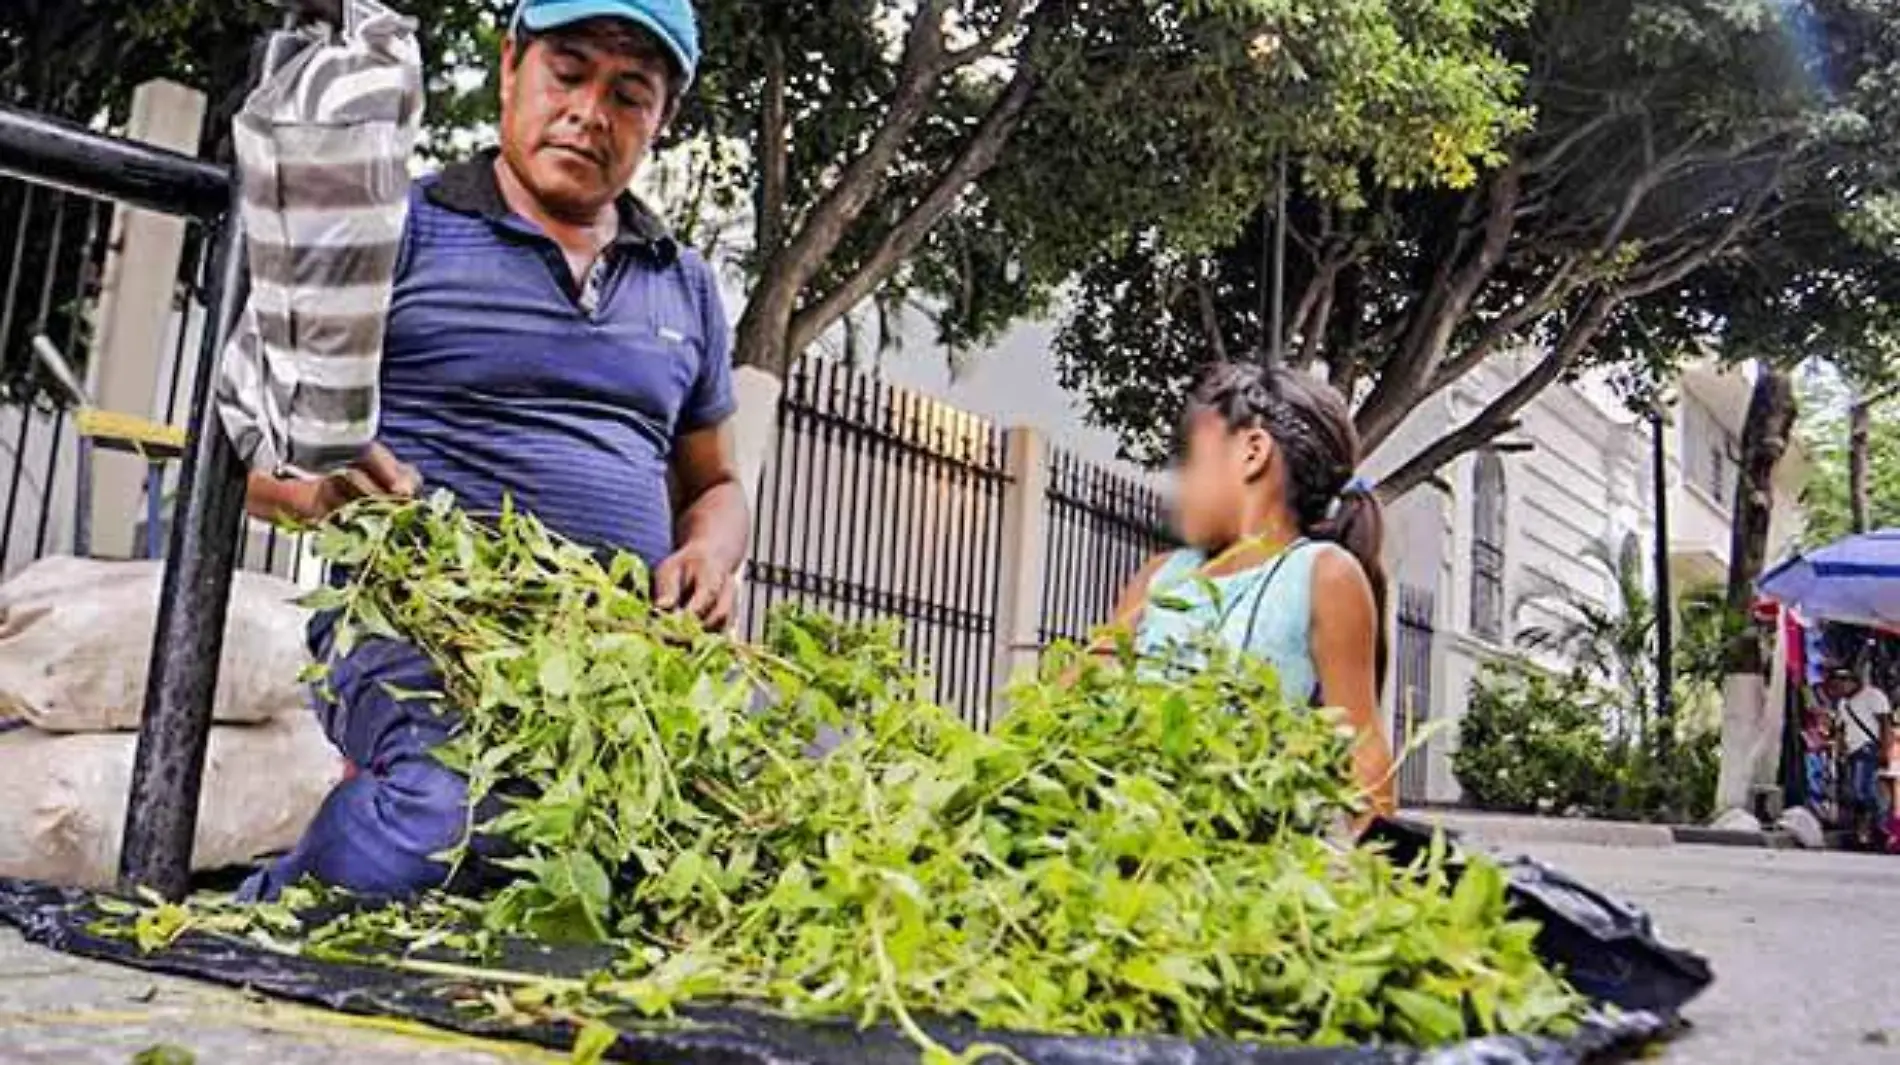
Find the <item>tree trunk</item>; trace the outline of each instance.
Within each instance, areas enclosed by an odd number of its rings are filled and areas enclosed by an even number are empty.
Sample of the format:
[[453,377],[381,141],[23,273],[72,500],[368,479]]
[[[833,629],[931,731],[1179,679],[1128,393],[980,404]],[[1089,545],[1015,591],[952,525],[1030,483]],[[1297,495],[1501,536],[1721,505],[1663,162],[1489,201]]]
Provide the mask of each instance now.
[[1851,409],[1848,463],[1851,531],[1856,534],[1868,532],[1870,524],[1870,506],[1868,476],[1871,421],[1871,402],[1865,393],[1856,396]]
[[[1796,411],[1792,379],[1785,371],[1764,363],[1759,370],[1742,430],[1741,460],[1733,515],[1726,608],[1731,617],[1746,617],[1755,601],[1755,581],[1765,567],[1774,488],[1773,476],[1791,441]],[[1726,655],[1727,674],[1761,674],[1765,671],[1764,644],[1752,628],[1730,641]]]
[[1767,644],[1758,628],[1748,621],[1755,596],[1755,581],[1764,568],[1774,499],[1774,474],[1792,438],[1796,408],[1791,376],[1779,368],[1763,363],[1759,368],[1742,433],[1740,466],[1733,516],[1726,607],[1736,629],[1725,651],[1725,698],[1721,742],[1722,766],[1716,799],[1717,810],[1748,809],[1750,788],[1762,778],[1768,758],[1779,751],[1780,707],[1767,705]]

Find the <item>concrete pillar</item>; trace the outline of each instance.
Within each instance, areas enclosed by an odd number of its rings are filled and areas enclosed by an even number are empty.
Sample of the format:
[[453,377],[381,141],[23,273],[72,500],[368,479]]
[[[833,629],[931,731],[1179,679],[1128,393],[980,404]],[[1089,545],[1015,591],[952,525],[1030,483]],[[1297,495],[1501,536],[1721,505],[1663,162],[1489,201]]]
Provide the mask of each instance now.
[[[97,311],[96,338],[88,371],[88,387],[101,409],[161,419],[165,412],[161,392],[171,348],[166,343],[173,317],[176,285],[187,223],[178,218],[123,207],[116,209]],[[134,456],[96,451],[93,464],[92,551],[102,557],[127,557],[133,553],[135,525],[142,519],[146,465]],[[125,136],[188,154],[196,154],[205,113],[205,97],[197,91],[162,79],[137,87]]]
[[1035,668],[1041,645],[1040,636],[1048,525],[1047,494],[1049,479],[1047,442],[1036,430],[1018,427],[1008,430],[1006,467],[1009,478],[1004,490],[998,611],[995,632],[995,677],[999,685],[1006,684],[1023,670]]

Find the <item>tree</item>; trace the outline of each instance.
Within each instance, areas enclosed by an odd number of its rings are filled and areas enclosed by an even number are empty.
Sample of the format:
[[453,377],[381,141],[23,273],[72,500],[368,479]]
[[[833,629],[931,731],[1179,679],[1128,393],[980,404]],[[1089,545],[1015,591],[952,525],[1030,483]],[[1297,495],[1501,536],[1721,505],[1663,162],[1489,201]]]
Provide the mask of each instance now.
[[[1508,143],[1505,158],[1469,189],[1383,189],[1360,209],[1315,194],[1312,179],[1302,175],[1287,214],[1293,245],[1286,271],[1286,349],[1295,365],[1317,367],[1357,400],[1356,422],[1370,447],[1384,442],[1411,411],[1502,351],[1530,347],[1539,357],[1471,419],[1402,461],[1380,488],[1389,499],[1425,481],[1443,464],[1512,430],[1520,411],[1549,385],[1592,367],[1615,365],[1663,379],[1688,340],[1721,328],[1721,291],[1697,280],[1744,254],[1810,199],[1838,199],[1837,178],[1889,172],[1898,140],[1882,134],[1900,108],[1894,81],[1876,74],[1900,54],[1896,0],[1587,0],[1540,0],[1526,29],[1504,35],[1499,45],[1527,71],[1525,93],[1537,120]],[[1210,250],[1155,228],[1084,273],[1058,345],[1065,381],[1082,391],[1099,419],[1123,431],[1133,450],[1152,456],[1164,440],[1186,381],[1210,358],[1256,355],[1269,348],[1264,328],[1270,275],[1264,211]]]
[[[1146,225],[1185,235],[1224,233],[1247,214],[1269,184],[1270,162],[1283,148],[1300,152],[1312,183],[1350,201],[1363,173],[1396,188],[1443,180],[1468,182],[1522,115],[1514,102],[1517,74],[1491,47],[1496,30],[1521,15],[1525,0],[862,0],[838,3],[707,0],[699,4],[707,51],[699,85],[674,137],[703,146],[692,183],[710,205],[750,208],[751,247],[740,256],[751,293],[737,326],[736,359],[764,389],[748,406],[770,417],[770,397],[792,360],[868,302],[923,301],[946,339],[973,345],[1044,304],[1059,284],[1107,245]],[[0,48],[50,86],[92,67],[201,75],[208,85],[231,85],[235,45],[269,16],[263,5],[234,14],[204,0],[160,6],[93,0],[65,17],[62,31],[25,19],[0,24]],[[431,112],[439,143],[492,115],[492,93],[469,72],[491,64],[503,0],[413,0],[399,5],[420,18],[433,74]],[[62,112],[86,116],[122,97],[129,84],[105,83]],[[77,52],[61,35],[86,34],[99,54]]]
[[[164,4],[119,0],[20,0],[0,7],[0,102],[86,123],[101,119],[112,125],[125,119],[135,87],[160,76],[203,91],[210,100],[204,138],[205,155],[217,155],[228,135],[228,121],[242,101],[255,40],[280,22],[279,9],[264,0],[236,3],[213,0],[168,0]],[[491,66],[499,47],[499,29],[513,5],[509,0],[399,0],[393,5],[416,19],[426,69],[431,73],[428,110],[431,134],[442,144],[453,132],[492,119],[495,109],[492,87],[470,72]]]
[[[1856,395],[1850,399],[1837,389],[1809,389],[1802,400],[1803,412],[1798,432],[1813,468],[1801,494],[1804,522],[1803,543],[1810,547],[1823,546],[1856,531],[1900,526],[1900,424],[1892,420],[1895,409],[1891,397],[1868,404]],[[1856,488],[1853,483],[1855,440],[1864,448],[1862,484]],[[1856,522],[1854,496],[1864,498],[1865,521]],[[1851,412],[1864,412],[1864,427],[1855,428]],[[1850,406],[1850,417],[1842,418],[1841,404]]]
[[[1042,305],[1076,269],[1141,227],[1160,224],[1183,234],[1222,233],[1244,217],[1269,184],[1270,160],[1289,144],[1311,157],[1316,180],[1347,196],[1364,168],[1399,185],[1466,178],[1517,119],[1514,73],[1489,46],[1493,29],[1516,14],[1520,0],[1419,0],[1397,5],[1374,0],[1139,0],[929,3],[779,4],[705,4],[710,67],[690,132],[742,142],[748,163],[731,171],[753,213],[754,246],[745,261],[752,291],[737,330],[736,359],[759,391],[750,405],[754,418],[770,418],[769,399],[792,360],[868,301],[924,301],[946,341],[975,345]],[[755,425],[741,433],[764,445]]]

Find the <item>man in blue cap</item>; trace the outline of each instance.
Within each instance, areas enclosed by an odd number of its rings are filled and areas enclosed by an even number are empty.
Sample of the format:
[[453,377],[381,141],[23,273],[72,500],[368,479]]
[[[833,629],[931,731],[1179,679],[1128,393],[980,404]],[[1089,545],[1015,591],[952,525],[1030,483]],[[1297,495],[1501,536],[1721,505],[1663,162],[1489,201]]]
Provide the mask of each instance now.
[[[260,516],[316,521],[357,496],[447,488],[472,512],[494,512],[508,499],[566,537],[605,550],[630,551],[649,563],[656,601],[725,625],[746,544],[746,509],[725,424],[733,411],[729,329],[712,269],[627,191],[634,175],[694,78],[700,55],[696,18],[688,0],[522,0],[502,50],[500,147],[419,181],[412,191],[385,334],[378,441],[350,471],[321,479],[251,478],[250,506]],[[331,698],[319,701],[327,732],[355,769],[330,796],[297,848],[252,879],[246,894],[266,898],[306,875],[368,895],[401,896],[441,884],[448,870],[433,857],[459,842],[467,822],[465,781],[430,754],[453,729],[453,714],[390,692],[440,690],[433,668],[415,648],[395,640],[368,640],[333,661],[333,617],[312,622],[312,652],[330,665]]]

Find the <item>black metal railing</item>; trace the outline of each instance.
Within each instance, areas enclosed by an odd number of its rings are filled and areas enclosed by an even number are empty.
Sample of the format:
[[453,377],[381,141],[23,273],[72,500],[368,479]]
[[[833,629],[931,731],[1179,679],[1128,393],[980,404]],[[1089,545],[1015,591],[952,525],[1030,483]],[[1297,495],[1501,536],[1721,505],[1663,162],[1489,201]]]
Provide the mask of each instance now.
[[[1391,738],[1397,751],[1404,752],[1432,721],[1433,656],[1435,633],[1435,597],[1429,590],[1401,586],[1397,616],[1397,669]],[[1408,755],[1400,767],[1398,783],[1399,799],[1407,805],[1428,801],[1430,741]]]
[[795,602],[851,620],[901,620],[911,660],[931,673],[936,697],[979,727],[987,726],[994,669],[994,636],[999,592],[1006,440],[997,426],[829,361],[810,358],[793,370],[781,401],[777,434],[756,505],[744,631],[759,637],[773,608]]
[[1050,451],[1046,511],[1045,559],[1040,632],[1041,642],[1085,639],[1094,628],[1109,622],[1120,590],[1150,557],[1180,546],[1169,526],[1167,504],[1159,492],[1135,480],[1091,464],[1060,450]]
[[[0,177],[0,574],[10,575],[48,555],[161,557],[180,471],[176,460],[156,461],[136,481],[138,498],[118,501],[123,526],[103,530],[94,522],[94,476],[106,463],[143,467],[136,455],[107,453],[80,433],[75,409],[84,402],[36,350],[42,337],[80,387],[117,369],[94,363],[113,356],[100,350],[96,334],[105,271],[112,256],[129,250],[114,246],[116,205],[112,201],[22,180]],[[189,218],[167,328],[158,336],[119,336],[113,345],[123,358],[148,343],[157,385],[148,404],[116,412],[176,427],[185,417],[203,342],[207,229]],[[241,567],[298,580],[304,569],[301,540],[256,522],[246,531]],[[122,269],[138,270],[164,266],[127,263]]]
[[4,509],[0,511],[0,570],[9,573],[49,552],[69,550],[78,474],[70,412],[72,397],[48,379],[34,356],[33,339],[43,335],[56,343],[81,372],[89,359],[92,340],[90,310],[97,293],[113,209],[107,202],[17,180],[0,178],[0,450],[0,469],[4,469]]
[[[237,562],[244,494],[243,465],[216,423],[211,400],[215,355],[230,330],[247,291],[242,238],[233,208],[235,187],[227,168],[10,107],[0,107],[0,173],[37,185],[198,220],[213,229],[204,243],[215,250],[204,276],[204,321],[192,383],[189,429],[175,488],[176,510],[168,532],[168,551],[123,838],[120,873],[124,886],[144,885],[176,899],[189,889],[192,846],[232,577]],[[262,42],[257,70],[276,70],[291,56],[301,40],[291,29],[302,15],[286,15],[286,29]]]

